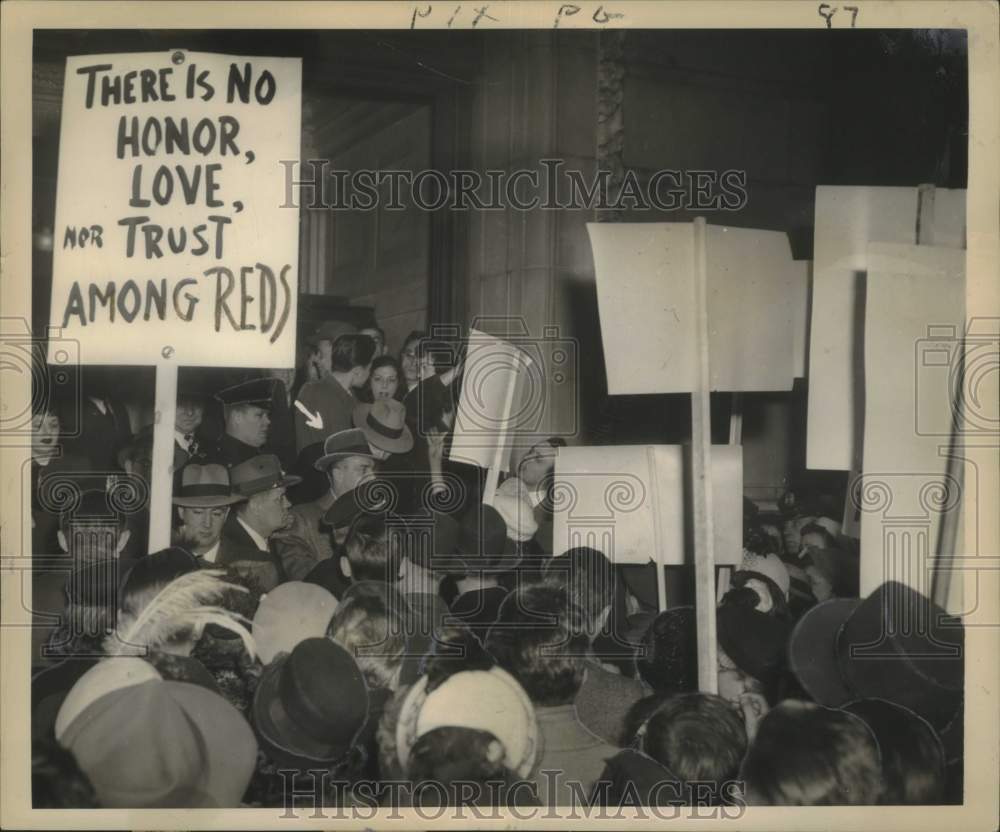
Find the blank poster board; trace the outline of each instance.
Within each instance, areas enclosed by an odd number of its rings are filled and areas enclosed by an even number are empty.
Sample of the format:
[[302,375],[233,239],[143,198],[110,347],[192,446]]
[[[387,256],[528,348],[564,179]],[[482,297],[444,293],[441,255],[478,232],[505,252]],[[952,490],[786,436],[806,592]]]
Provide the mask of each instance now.
[[[819,186],[816,195],[813,273],[808,375],[807,468],[847,471],[860,464],[860,449],[857,445],[863,427],[861,404],[863,324],[868,243],[880,242],[915,245],[919,196],[917,188]],[[959,248],[964,246],[965,190],[936,190],[922,217],[922,242],[935,241],[936,245]]]
[[[674,393],[691,391],[696,388],[697,362],[693,272],[693,225],[689,223],[592,223],[588,225],[594,259],[608,388],[611,394]],[[785,233],[708,225],[706,243],[711,390],[728,391],[775,391],[791,389],[793,376],[792,320],[795,309],[790,248]]]
[[[601,550],[615,563],[644,564],[657,559],[667,566],[693,562],[690,523],[684,517],[690,513],[689,474],[690,459],[682,446],[652,446],[567,447],[560,450],[555,466],[554,552],[561,553],[574,546],[589,546]],[[712,447],[712,476],[714,505],[715,561],[719,565],[739,564],[742,554],[742,447],[721,445]]]
[[521,405],[525,401],[527,387],[533,380],[529,376],[533,363],[526,353],[515,345],[475,329],[470,329],[463,372],[463,378],[449,455],[452,460],[485,468],[496,465],[503,471],[509,470],[513,437],[523,418]]
[[[956,365],[965,323],[964,251],[942,247],[872,244],[867,249],[868,277],[865,323],[865,401],[864,472],[861,487],[861,590],[862,598],[890,577],[908,584],[930,598],[932,565],[944,510],[961,511],[961,505],[954,503],[955,492],[941,505],[945,487]],[[950,607],[960,602],[960,580],[953,578]]]

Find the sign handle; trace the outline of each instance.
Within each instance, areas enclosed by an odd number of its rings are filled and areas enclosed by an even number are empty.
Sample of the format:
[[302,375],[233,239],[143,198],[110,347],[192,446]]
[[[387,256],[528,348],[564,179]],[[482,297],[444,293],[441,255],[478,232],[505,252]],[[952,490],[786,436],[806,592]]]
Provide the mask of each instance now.
[[713,513],[713,494],[711,472],[710,370],[709,365],[707,269],[707,230],[705,218],[700,217],[693,220],[693,271],[695,286],[698,369],[696,387],[691,396],[692,420],[692,490],[695,566],[695,589],[699,690],[706,693],[718,693],[716,623],[716,600]]
[[[496,432],[496,444],[493,459],[487,473],[482,501],[484,505],[492,505],[498,484],[500,471],[505,450],[509,451],[509,445],[508,440],[512,429],[510,423],[515,392],[517,385],[517,374],[511,376],[510,381],[506,390],[500,430]],[[514,357],[515,363],[520,359]]]
[[176,400],[178,368],[174,363],[160,363],[156,368],[154,424],[150,508],[149,547],[151,553],[170,546],[171,516],[174,454],[173,450],[176,409]]
[[731,408],[729,438],[728,444],[733,445],[737,445],[741,444],[742,438],[743,411],[743,403],[742,394],[734,391],[731,395]]

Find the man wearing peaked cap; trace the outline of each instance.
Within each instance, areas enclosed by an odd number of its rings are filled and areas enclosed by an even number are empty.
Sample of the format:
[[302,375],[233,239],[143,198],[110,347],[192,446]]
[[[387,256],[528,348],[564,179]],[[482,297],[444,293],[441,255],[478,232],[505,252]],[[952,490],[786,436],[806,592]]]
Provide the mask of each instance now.
[[270,424],[270,409],[272,405],[275,382],[274,378],[248,380],[219,391],[215,396],[224,406],[225,431],[218,444],[217,459],[230,468],[259,454],[267,441]]
[[277,549],[287,577],[292,580],[301,580],[320,562],[333,556],[335,545],[343,544],[344,534],[332,540],[328,530],[322,524],[323,517],[339,497],[351,491],[358,483],[371,477],[375,469],[375,460],[364,432],[358,429],[348,429],[329,435],[323,444],[323,452],[313,466],[326,474],[329,482],[329,490],[316,500],[296,506],[292,511],[291,527],[276,538]]
[[277,532],[287,527],[291,521],[290,504],[286,496],[286,488],[301,481],[299,477],[286,475],[276,455],[264,454],[255,456],[234,466],[230,472],[234,494],[243,500],[236,508],[225,525],[220,564],[252,576],[260,583],[264,592],[269,591],[284,579],[284,573],[271,538]]

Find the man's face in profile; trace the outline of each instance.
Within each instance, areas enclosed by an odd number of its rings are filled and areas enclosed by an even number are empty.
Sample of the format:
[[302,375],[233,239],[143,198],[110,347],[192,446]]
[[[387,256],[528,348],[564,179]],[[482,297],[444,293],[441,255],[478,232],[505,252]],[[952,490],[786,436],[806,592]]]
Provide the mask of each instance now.
[[540,442],[530,448],[526,455],[522,458],[519,468],[519,478],[530,488],[535,488],[541,483],[543,479],[553,471],[557,453],[557,449],[553,447],[547,442]]

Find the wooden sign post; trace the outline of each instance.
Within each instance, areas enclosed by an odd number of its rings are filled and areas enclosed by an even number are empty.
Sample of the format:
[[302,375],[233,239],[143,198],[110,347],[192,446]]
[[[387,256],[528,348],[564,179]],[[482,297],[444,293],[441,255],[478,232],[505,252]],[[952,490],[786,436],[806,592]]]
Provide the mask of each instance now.
[[691,394],[692,442],[692,495],[695,553],[695,590],[697,633],[699,690],[709,693],[718,693],[716,617],[715,561],[713,527],[713,487],[710,475],[712,451],[711,430],[706,228],[705,218],[694,218],[693,272],[695,288],[695,305],[697,344],[697,385]]
[[156,379],[150,518],[150,548],[169,546],[175,410],[178,366],[294,367],[298,263],[298,208],[289,204],[285,163],[296,163],[300,157],[301,59],[229,56],[176,49],[168,52],[73,56],[67,59],[61,119],[50,327],[77,343],[82,365],[155,365]]
[[[689,491],[693,513],[694,551],[700,690],[717,691],[715,536],[713,527],[719,515],[713,502],[710,392],[789,391],[801,368],[795,343],[803,329],[796,319],[803,313],[803,268],[794,268],[787,236],[778,232],[710,226],[701,217],[692,223],[590,224],[609,393],[618,394],[683,392],[692,395],[692,461]],[[741,402],[736,398],[729,447],[740,448]],[[741,535],[733,552],[726,552],[725,563],[738,563],[742,550]],[[637,347],[635,339],[620,337],[625,332],[641,333],[647,342]],[[663,569],[658,565],[658,590],[663,598]]]

